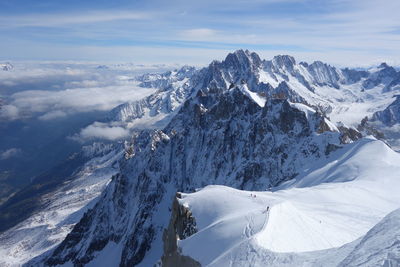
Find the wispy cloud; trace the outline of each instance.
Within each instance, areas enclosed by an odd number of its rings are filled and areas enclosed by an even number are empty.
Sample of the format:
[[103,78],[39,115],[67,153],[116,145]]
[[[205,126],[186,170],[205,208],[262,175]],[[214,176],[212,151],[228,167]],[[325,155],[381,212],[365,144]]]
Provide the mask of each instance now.
[[109,110],[118,105],[130,101],[137,100],[152,92],[152,90],[144,88],[138,87],[133,84],[127,85],[100,87],[96,87],[69,89],[58,91],[45,91],[41,90],[25,91],[11,95],[12,100],[9,105],[5,105],[1,111],[2,116],[12,119],[16,119],[20,117],[29,117],[37,113],[46,113],[39,118],[44,119],[49,119],[56,118],[69,113],[96,111],[104,111]]
[[180,35],[183,39],[190,40],[194,40],[203,41],[216,36],[217,35],[217,31],[212,29],[206,28],[198,28],[194,29],[190,29],[184,30],[180,33]]
[[152,18],[151,13],[146,13],[123,11],[93,11],[82,13],[70,13],[50,14],[46,14],[12,15],[0,16],[0,27],[4,28],[13,27],[53,27],[51,28],[76,24],[90,24],[104,22],[122,21],[131,20],[144,20]]
[[53,110],[55,111],[50,111],[38,117],[39,120],[48,121],[46,120],[51,120],[59,118],[63,118],[67,116],[68,114],[66,112],[59,110]]
[[[332,60],[337,64],[369,64],[379,58],[389,61],[400,61],[400,22],[397,14],[400,7],[400,2],[396,0],[383,0],[378,3],[371,0],[328,0],[324,1],[310,0],[289,0],[281,1],[273,0],[239,1],[218,0],[190,1],[175,0],[169,1],[151,0],[146,2],[118,3],[110,11],[99,5],[97,11],[74,11],[39,14],[3,14],[0,19],[0,33],[5,40],[0,45],[0,49],[11,57],[19,55],[30,57],[63,57],[73,56],[87,59],[106,58],[133,58],[139,61],[153,61],[153,57],[165,61],[182,62],[182,57],[168,51],[183,49],[191,50],[192,58],[185,55],[186,63],[199,63],[197,53],[199,49],[203,49],[201,64],[211,60],[217,49],[222,55],[225,51],[240,48],[247,48],[266,54],[273,52],[283,51],[290,54],[306,56],[306,59],[322,55],[322,60]],[[149,51],[147,55],[143,55],[143,51]],[[91,52],[92,48],[100,53]],[[348,56],[351,52],[352,56],[350,61]],[[66,51],[61,53],[55,51]]]
[[4,160],[9,159],[15,157],[16,157],[22,153],[21,149],[15,148],[11,148],[4,151],[0,151],[0,160]]
[[71,139],[76,141],[83,142],[98,139],[103,139],[111,141],[122,139],[128,136],[130,132],[126,129],[122,127],[118,126],[112,126],[105,123],[96,122],[84,128],[77,134],[71,137]]

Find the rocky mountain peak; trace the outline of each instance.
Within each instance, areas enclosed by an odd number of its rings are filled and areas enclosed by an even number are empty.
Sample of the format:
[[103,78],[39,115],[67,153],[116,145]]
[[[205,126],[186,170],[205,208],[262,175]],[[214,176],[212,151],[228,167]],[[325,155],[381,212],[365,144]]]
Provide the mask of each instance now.
[[289,70],[292,70],[294,66],[295,64],[296,66],[296,62],[294,58],[294,57],[287,55],[278,55],[273,57],[272,62],[274,65],[276,67],[280,69],[285,68]]
[[315,80],[316,84],[321,86],[326,85],[333,86],[331,87],[339,88],[339,84],[341,79],[340,73],[336,68],[329,65],[320,61],[315,61],[307,67],[308,70]]
[[400,83],[400,72],[397,72],[396,69],[389,65],[385,63],[381,63],[383,64],[380,64],[377,71],[370,73],[369,77],[365,80],[364,80],[363,84],[362,84],[365,89],[370,89],[380,84],[384,85],[385,87],[384,86],[383,92],[391,91],[394,87],[398,87]]
[[261,62],[262,62],[259,56],[255,52],[251,52],[248,50],[244,50],[240,49],[232,53],[229,53],[223,62],[224,66],[229,68],[229,67],[237,69],[254,69],[261,66]]
[[4,63],[0,63],[0,69],[4,71],[9,71],[13,69],[14,67],[10,62],[6,62]]
[[379,111],[373,114],[372,119],[373,120],[377,120],[388,126],[392,126],[397,123],[400,123],[400,95],[394,95],[395,99],[387,108],[382,111]]
[[378,67],[379,68],[388,68],[389,66],[386,62],[382,62]]

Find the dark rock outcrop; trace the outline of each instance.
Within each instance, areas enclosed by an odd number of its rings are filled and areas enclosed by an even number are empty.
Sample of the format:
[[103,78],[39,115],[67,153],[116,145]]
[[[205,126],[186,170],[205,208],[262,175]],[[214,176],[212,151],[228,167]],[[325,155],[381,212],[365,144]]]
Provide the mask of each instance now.
[[161,258],[161,266],[166,267],[184,266],[191,267],[196,267],[201,266],[199,262],[187,256],[181,255],[181,254],[177,245],[178,238],[181,240],[186,238],[197,232],[195,219],[192,215],[189,209],[179,204],[178,200],[175,198],[173,202],[172,207],[171,218],[167,228],[164,230],[163,237],[163,255]]
[[382,111],[379,111],[373,114],[372,119],[374,121],[381,121],[384,125],[388,126],[392,126],[397,123],[400,123],[400,95],[396,95],[395,97],[396,97],[395,101],[390,104],[387,108]]

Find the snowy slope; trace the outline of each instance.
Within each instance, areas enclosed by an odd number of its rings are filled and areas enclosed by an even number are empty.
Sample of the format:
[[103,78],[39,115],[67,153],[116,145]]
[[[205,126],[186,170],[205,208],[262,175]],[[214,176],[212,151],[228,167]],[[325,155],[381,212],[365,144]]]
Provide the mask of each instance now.
[[363,237],[357,245],[341,263],[340,266],[380,266],[378,265],[387,266],[400,266],[400,249],[399,245],[400,239],[400,209],[396,210],[385,217]]
[[[259,192],[243,191],[221,186],[209,186],[195,193],[182,195],[181,204],[189,208],[196,220],[198,232],[178,243],[183,255],[190,256],[204,265],[221,266],[240,266],[240,259],[234,257],[247,242],[262,252],[252,251],[253,254],[262,254],[263,250],[273,253],[300,253],[337,248],[358,239],[363,236],[387,214],[400,207],[400,197],[398,190],[400,183],[400,155],[392,151],[382,142],[370,139],[359,141],[347,147],[345,153],[336,152],[328,160],[317,164],[325,167],[313,171],[301,179],[299,183],[289,184],[271,192]],[[347,265],[359,257],[356,253],[366,254],[359,245],[347,260]],[[251,266],[267,264],[261,258],[259,262],[255,261]],[[296,262],[290,263],[290,257],[288,257],[286,264],[293,266]],[[370,241],[361,246],[374,245],[374,241]],[[389,242],[383,236],[380,242]],[[383,232],[391,229],[381,227]],[[368,238],[373,238],[370,232]]]
[[[43,196],[41,199],[42,208],[37,212],[26,220],[14,227],[0,234],[0,266],[20,266],[24,263],[41,254],[50,250],[59,244],[71,230],[75,224],[80,220],[84,212],[91,208],[98,197],[109,182],[112,176],[118,172],[117,160],[122,156],[122,152],[112,151],[103,156],[95,157],[84,164],[74,176],[62,186],[55,191]],[[96,145],[85,147],[83,152],[87,156],[99,154],[99,146]]]

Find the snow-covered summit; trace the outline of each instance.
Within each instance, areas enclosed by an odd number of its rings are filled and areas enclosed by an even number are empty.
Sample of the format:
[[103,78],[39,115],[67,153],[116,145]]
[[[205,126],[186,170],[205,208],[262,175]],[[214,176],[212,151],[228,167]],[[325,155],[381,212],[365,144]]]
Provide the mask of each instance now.
[[382,111],[375,112],[372,118],[374,120],[378,120],[382,122],[384,124],[388,126],[392,126],[395,124],[400,123],[400,95],[396,95],[395,97],[395,101],[392,102],[387,108]]
[[15,67],[9,62],[5,62],[7,63],[0,63],[0,70],[7,71],[9,71],[13,69]]
[[396,69],[390,66],[385,63],[383,63],[375,70],[377,71],[372,72],[362,84],[365,89],[370,89],[380,84],[384,85],[383,91],[389,91],[393,90],[399,86],[400,82],[400,72],[397,72]]

